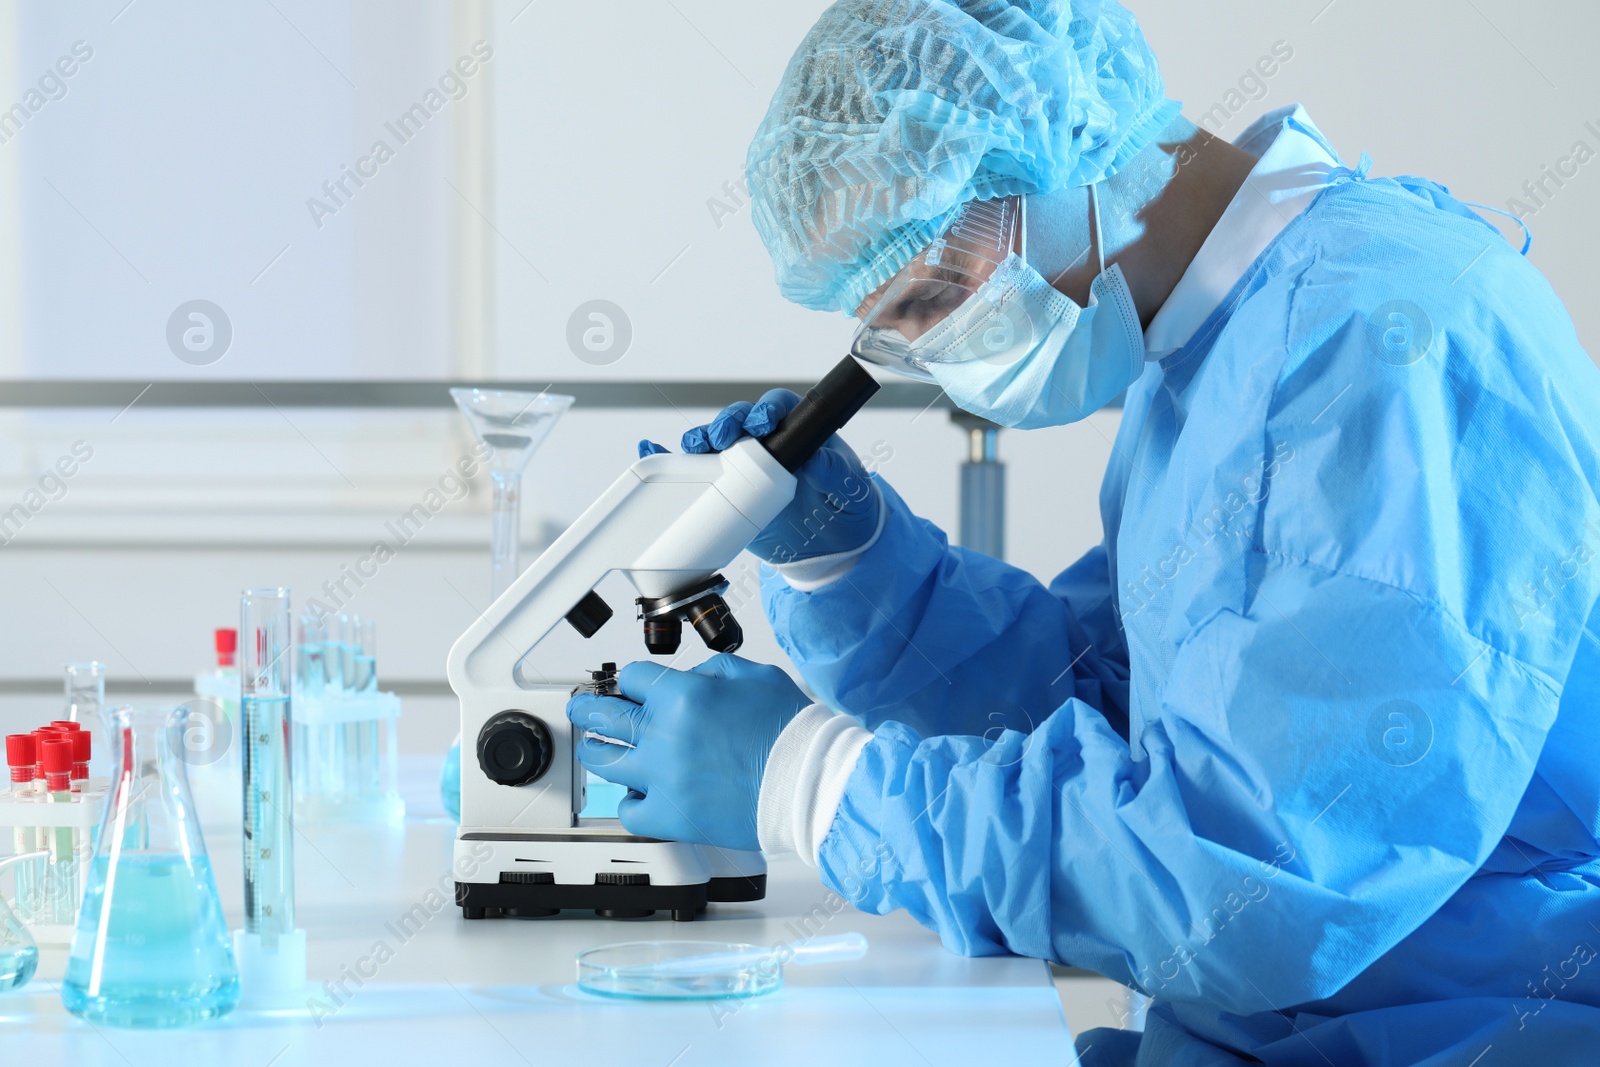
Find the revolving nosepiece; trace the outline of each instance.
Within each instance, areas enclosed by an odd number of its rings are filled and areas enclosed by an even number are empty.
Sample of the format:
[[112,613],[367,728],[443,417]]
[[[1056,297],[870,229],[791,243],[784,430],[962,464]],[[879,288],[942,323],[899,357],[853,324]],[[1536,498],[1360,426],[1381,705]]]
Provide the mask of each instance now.
[[708,648],[715,652],[734,652],[743,644],[742,628],[722,595],[730,585],[720,573],[713,575],[666,596],[654,598],[641,597],[636,600],[643,623],[645,644],[651,655],[672,655],[680,646],[683,623],[688,623],[694,628]]

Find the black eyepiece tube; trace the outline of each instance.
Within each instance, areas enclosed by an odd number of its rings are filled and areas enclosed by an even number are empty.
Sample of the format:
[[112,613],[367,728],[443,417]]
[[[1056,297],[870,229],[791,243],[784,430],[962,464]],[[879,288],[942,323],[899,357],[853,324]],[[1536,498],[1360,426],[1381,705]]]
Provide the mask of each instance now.
[[761,443],[784,468],[792,473],[805,463],[826,441],[849,421],[879,389],[879,385],[852,356],[846,356],[815,386],[809,390],[801,401]]

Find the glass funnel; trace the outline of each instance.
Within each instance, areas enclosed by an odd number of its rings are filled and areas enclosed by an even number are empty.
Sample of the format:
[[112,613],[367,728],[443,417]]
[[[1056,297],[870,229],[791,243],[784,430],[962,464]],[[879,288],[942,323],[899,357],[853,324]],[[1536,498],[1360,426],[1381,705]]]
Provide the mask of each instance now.
[[170,1027],[187,1025],[226,1014],[238,1003],[239,980],[228,931],[182,763],[188,708],[137,708],[123,706],[105,712],[107,738],[115,765],[61,993],[65,1008],[93,1023],[122,1027]]
[[573,396],[470,388],[452,388],[451,395],[488,451],[487,460],[493,485],[491,552],[491,599],[497,599],[519,574],[520,483],[525,467],[561,415],[574,403]]

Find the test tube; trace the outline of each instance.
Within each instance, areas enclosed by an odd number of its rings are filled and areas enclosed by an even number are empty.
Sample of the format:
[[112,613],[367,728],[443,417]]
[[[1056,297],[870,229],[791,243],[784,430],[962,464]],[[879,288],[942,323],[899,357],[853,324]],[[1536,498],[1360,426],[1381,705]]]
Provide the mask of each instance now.
[[232,628],[216,628],[213,634],[213,645],[219,671],[235,668],[238,632]]
[[63,739],[72,742],[72,792],[81,793],[90,778],[90,754],[94,736],[79,723],[57,720],[50,724]]
[[[76,830],[70,826],[48,828],[48,880],[50,888],[47,905],[51,922],[63,925],[73,925],[78,897],[78,882]],[[61,733],[42,745],[48,803],[54,804],[72,803],[75,799],[70,784],[72,766],[74,761],[74,747],[69,734]]]
[[294,884],[292,798],[289,743],[292,721],[290,711],[293,658],[289,589],[282,588],[247,589],[241,601],[241,697],[244,835],[245,933],[260,935],[263,947],[276,952],[278,938],[294,932]]
[[[369,799],[381,789],[379,742],[380,723],[376,718],[367,718],[356,724],[358,731],[355,792]],[[377,683],[375,661],[375,621],[362,618],[359,629],[360,645],[357,657],[357,680],[362,694],[377,694]]]
[[[77,868],[67,860],[76,858],[76,832],[70,828],[39,827],[38,846],[51,854],[42,864],[46,888],[43,921],[69,923],[75,920]],[[72,738],[81,731],[80,725],[74,721],[57,720],[40,729],[42,740],[37,749],[40,754],[38,766],[43,776],[36,783],[41,793],[37,800],[42,803],[55,803],[53,776],[47,761],[47,744],[67,743],[66,756],[67,793],[71,793],[71,766]],[[55,750],[54,760],[60,761],[63,750]]]
[[324,663],[326,635],[322,621],[316,614],[308,612],[301,614],[299,622],[298,657],[296,691],[304,693],[320,693],[326,685],[326,671]]
[[[19,800],[32,800],[34,768],[37,760],[36,741],[32,734],[13,734],[6,737],[6,757],[9,773],[10,795]],[[30,860],[13,864],[15,893],[20,920],[25,923],[36,923],[37,881],[36,864]],[[13,850],[18,855],[34,851],[37,846],[35,827],[16,825],[13,829]]]
[[362,619],[358,617],[355,621],[358,635],[356,642],[355,659],[355,689],[359,692],[375,692],[377,687],[375,668],[375,622],[369,619]]
[[82,745],[86,754],[88,750],[87,742],[79,740],[80,736],[85,739],[92,736],[83,730],[79,722],[66,720],[55,720],[49,724],[62,738],[75,744],[74,755],[70,778],[73,793],[81,793],[88,776],[87,767],[88,755],[78,756],[78,746]]
[[72,774],[72,788],[75,793],[83,793],[88,786],[89,764],[92,757],[92,734],[88,731],[80,729],[70,734],[74,746]]
[[339,663],[338,672],[341,687],[347,692],[355,689],[355,664],[356,646],[359,641],[360,617],[345,613],[340,613],[337,618]]
[[100,712],[104,706],[105,688],[105,664],[97,661],[66,664],[64,681],[66,704],[64,719],[71,722],[93,724],[99,721]]

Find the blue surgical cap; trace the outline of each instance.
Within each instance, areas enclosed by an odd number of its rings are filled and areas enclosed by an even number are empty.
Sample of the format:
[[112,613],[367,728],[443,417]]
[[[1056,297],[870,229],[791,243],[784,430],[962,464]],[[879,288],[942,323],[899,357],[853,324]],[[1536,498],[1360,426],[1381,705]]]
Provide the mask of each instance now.
[[1112,0],[840,0],[824,13],[793,57],[746,158],[754,222],[775,263],[782,295],[809,308],[850,312],[929,244],[951,212],[967,201],[1092,184],[1110,175],[1155,138],[1179,113],[1179,105],[1167,100],[1157,64],[1132,14]]

